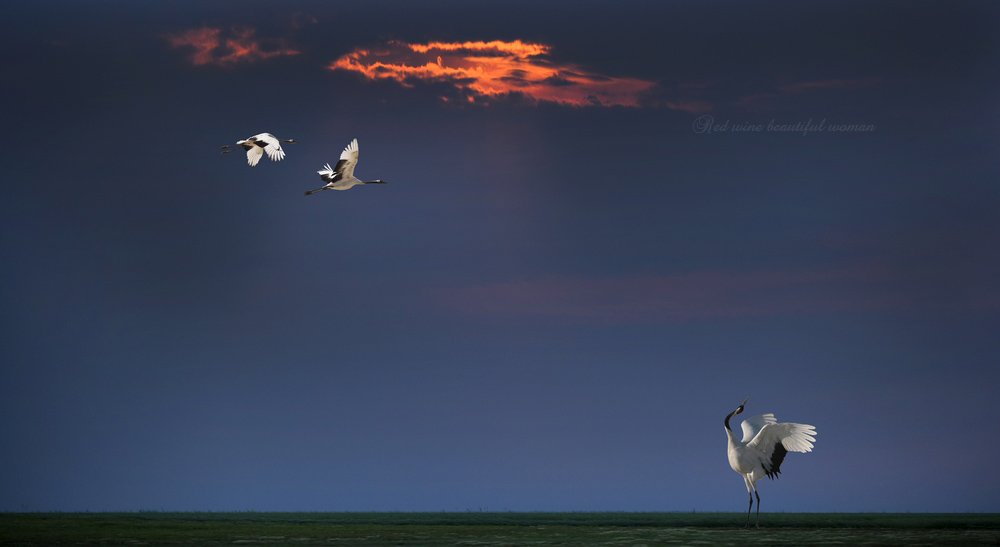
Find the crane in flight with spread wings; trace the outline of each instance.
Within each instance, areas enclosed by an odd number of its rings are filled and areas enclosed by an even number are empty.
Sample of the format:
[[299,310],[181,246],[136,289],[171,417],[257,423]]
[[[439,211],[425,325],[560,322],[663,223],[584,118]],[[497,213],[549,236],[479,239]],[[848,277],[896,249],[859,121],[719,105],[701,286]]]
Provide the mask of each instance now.
[[226,145],[221,147],[222,150],[221,155],[235,151],[238,147],[242,147],[247,153],[248,164],[252,167],[256,165],[265,152],[272,161],[279,161],[283,159],[285,154],[281,146],[282,142],[288,143],[301,144],[293,139],[278,139],[273,135],[269,133],[261,133],[244,140],[240,140],[234,145]]
[[343,151],[335,167],[331,168],[329,164],[325,165],[324,169],[317,172],[326,184],[322,187],[313,190],[305,191],[306,196],[324,190],[346,190],[356,185],[363,184],[386,184],[386,182],[379,179],[372,181],[363,181],[355,177],[353,173],[359,157],[359,151],[356,137]]

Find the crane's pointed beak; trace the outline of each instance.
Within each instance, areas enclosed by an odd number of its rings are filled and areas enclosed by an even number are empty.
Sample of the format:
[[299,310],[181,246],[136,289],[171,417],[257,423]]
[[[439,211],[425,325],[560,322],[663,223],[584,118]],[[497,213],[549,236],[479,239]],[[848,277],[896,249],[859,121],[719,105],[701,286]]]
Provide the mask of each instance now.
[[748,396],[744,401],[738,408],[736,411],[736,415],[737,414],[741,413],[744,409],[745,403],[747,402],[748,398]]

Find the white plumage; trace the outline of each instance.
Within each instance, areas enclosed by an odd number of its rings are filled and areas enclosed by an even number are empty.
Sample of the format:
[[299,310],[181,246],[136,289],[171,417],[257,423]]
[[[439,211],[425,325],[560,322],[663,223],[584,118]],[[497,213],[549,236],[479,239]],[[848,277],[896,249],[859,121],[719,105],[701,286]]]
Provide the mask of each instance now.
[[244,140],[240,140],[234,145],[226,145],[222,147],[222,154],[228,153],[234,151],[237,147],[241,147],[246,150],[248,163],[251,167],[256,165],[264,153],[273,161],[280,161],[285,157],[285,153],[282,148],[280,143],[284,142],[300,144],[293,139],[278,139],[273,135],[269,133],[261,133]]
[[772,413],[754,416],[742,422],[743,438],[739,441],[730,428],[729,421],[732,416],[743,412],[746,400],[737,409],[726,416],[725,425],[728,438],[728,458],[732,469],[743,476],[750,498],[746,526],[749,527],[749,519],[754,497],[757,496],[757,524],[759,528],[759,517],[760,499],[756,487],[756,482],[765,476],[774,479],[780,472],[780,466],[787,452],[808,452],[812,450],[816,432],[814,426],[795,423],[778,423]]
[[353,173],[359,157],[358,139],[354,139],[341,153],[340,158],[335,167],[331,168],[328,162],[323,169],[317,172],[326,185],[317,189],[306,191],[305,196],[323,190],[346,190],[356,185],[363,184],[386,184],[386,182],[379,179],[372,181],[363,181],[356,178]]

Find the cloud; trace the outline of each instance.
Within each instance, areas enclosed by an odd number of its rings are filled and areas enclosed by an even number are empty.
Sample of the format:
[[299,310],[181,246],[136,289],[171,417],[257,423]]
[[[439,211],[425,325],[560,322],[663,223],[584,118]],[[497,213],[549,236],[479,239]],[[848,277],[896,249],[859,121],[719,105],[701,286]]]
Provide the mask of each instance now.
[[555,63],[545,58],[552,48],[548,45],[516,41],[474,41],[458,43],[432,42],[425,44],[412,44],[394,41],[375,49],[356,49],[331,63],[328,68],[332,70],[346,70],[359,73],[371,80],[394,80],[409,88],[419,82],[449,84],[469,102],[483,102],[516,95],[532,101],[543,101],[575,106],[643,106],[649,102],[657,83],[634,78],[618,78],[588,72],[575,65]]
[[262,41],[255,37],[255,29],[243,27],[231,29],[224,38],[221,28],[203,27],[166,35],[165,39],[175,48],[194,48],[190,60],[195,66],[211,64],[226,66],[241,63],[251,63],[282,55],[295,55],[299,52],[284,45],[281,40],[270,40]]
[[601,279],[553,276],[536,280],[493,284],[473,287],[438,289],[434,296],[440,305],[474,315],[557,317],[589,321],[678,321],[856,311],[962,308],[1000,308],[1000,294],[988,291],[965,298],[947,300],[921,295],[921,291],[901,284],[907,275],[887,265],[872,263],[835,269],[807,271],[698,272],[665,276],[641,276]]

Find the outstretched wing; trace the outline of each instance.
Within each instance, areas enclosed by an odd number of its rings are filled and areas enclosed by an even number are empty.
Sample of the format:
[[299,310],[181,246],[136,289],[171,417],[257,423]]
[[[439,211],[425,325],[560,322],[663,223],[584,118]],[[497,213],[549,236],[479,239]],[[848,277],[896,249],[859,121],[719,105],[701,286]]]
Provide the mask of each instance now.
[[751,441],[765,425],[777,423],[773,413],[768,413],[751,417],[743,421],[741,425],[744,434],[742,442],[747,443]]
[[340,178],[340,174],[336,172],[332,169],[327,162],[323,170],[316,171],[324,182],[329,183],[336,181]]
[[257,141],[258,145],[263,147],[264,151],[272,161],[279,161],[284,158],[285,154],[278,140],[271,133],[261,133],[252,138]]
[[794,423],[772,423],[764,426],[747,445],[767,453],[777,444],[781,444],[787,451],[798,452],[808,452],[812,450],[816,432],[814,426]]
[[256,165],[262,156],[263,154],[263,148],[254,144],[247,149],[247,155],[248,163],[251,167]]
[[812,451],[815,432],[815,428],[810,425],[791,423],[771,423],[764,426],[748,444],[747,448],[758,453],[762,458],[762,466],[765,473],[769,478],[775,478],[780,472],[780,467],[787,452],[807,452]]
[[351,178],[359,156],[359,151],[356,137],[342,152],[339,160],[334,169],[335,172],[342,178]]

